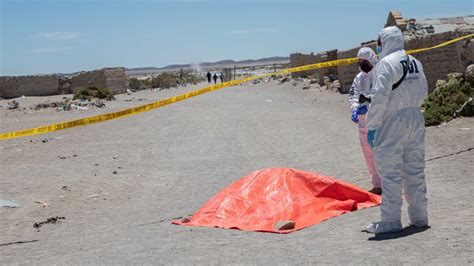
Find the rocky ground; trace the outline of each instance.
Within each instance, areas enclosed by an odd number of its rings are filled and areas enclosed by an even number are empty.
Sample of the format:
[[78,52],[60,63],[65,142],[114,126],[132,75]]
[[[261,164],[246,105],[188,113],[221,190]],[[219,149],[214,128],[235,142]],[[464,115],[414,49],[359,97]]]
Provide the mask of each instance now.
[[[309,228],[285,235],[171,225],[172,219],[191,214],[216,193],[240,177],[254,170],[272,167],[289,167],[331,175],[370,190],[370,183],[358,142],[357,128],[351,121],[345,95],[313,88],[301,89],[308,84],[270,81],[227,88],[145,113],[108,122],[36,136],[0,141],[0,197],[21,204],[21,208],[0,208],[0,264],[66,264],[197,263],[201,264],[256,263],[392,264],[409,263],[466,264],[474,262],[474,207],[472,203],[474,159],[474,118],[461,118],[440,126],[427,128],[426,167],[431,228],[425,231],[408,231],[379,238],[361,231],[369,222],[379,220],[379,207],[367,209],[340,216]],[[159,91],[145,91],[119,96],[102,108],[92,106],[86,110],[59,111],[55,108],[28,109],[33,105],[47,101],[61,101],[63,96],[19,98],[20,109],[8,110],[8,100],[0,100],[1,133],[113,111],[150,102],[204,86],[197,86]],[[407,225],[405,208],[402,222]]]

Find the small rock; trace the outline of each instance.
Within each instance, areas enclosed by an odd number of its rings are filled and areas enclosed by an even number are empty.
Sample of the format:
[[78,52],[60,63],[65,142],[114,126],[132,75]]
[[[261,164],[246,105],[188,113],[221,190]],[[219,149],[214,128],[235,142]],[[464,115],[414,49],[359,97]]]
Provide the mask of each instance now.
[[7,103],[7,108],[10,110],[18,109],[19,107],[19,102],[18,102],[14,100],[12,101]]
[[64,156],[58,156],[58,158],[62,159],[66,159],[68,157]]
[[287,230],[294,229],[295,227],[295,222],[293,221],[279,221],[275,223],[274,228],[274,229],[279,231],[282,230]]
[[118,174],[118,172],[117,171],[113,171],[113,174]]
[[118,159],[118,156],[113,156],[113,159]]
[[307,90],[311,88],[311,86],[305,86],[301,89],[306,90]]

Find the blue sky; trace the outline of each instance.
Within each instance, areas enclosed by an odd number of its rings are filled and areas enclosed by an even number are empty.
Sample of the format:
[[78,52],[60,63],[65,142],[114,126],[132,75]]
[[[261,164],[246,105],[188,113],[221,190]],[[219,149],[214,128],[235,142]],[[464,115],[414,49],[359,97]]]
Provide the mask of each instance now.
[[128,0],[15,0],[0,0],[0,75],[23,75],[39,73],[73,72],[111,66],[139,67],[154,66],[158,67],[170,64],[215,61],[226,59],[242,60],[274,56],[287,56],[293,52],[317,52],[335,48],[346,49],[354,47],[366,40],[375,39],[379,30],[383,27],[389,10],[400,10],[405,18],[433,18],[468,15],[474,14],[474,0],[441,1],[433,0],[411,0],[391,1],[375,0],[287,1],[187,0],[176,1]]

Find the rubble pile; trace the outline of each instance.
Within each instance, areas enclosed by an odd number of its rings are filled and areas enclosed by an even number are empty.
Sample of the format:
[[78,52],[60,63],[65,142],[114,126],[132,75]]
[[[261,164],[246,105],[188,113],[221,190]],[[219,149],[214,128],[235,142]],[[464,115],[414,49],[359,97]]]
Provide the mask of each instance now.
[[58,111],[82,110],[87,110],[89,106],[94,106],[100,108],[106,107],[104,100],[99,99],[85,100],[78,100],[80,99],[72,100],[69,98],[64,97],[62,101],[48,102],[41,103],[30,106],[30,110],[38,110],[50,108],[54,108]]

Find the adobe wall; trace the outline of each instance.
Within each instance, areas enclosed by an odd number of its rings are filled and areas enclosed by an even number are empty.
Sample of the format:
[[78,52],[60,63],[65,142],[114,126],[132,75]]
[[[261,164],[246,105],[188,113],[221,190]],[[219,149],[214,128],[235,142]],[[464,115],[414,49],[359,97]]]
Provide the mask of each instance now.
[[106,87],[110,89],[114,94],[117,94],[126,92],[127,86],[127,80],[125,70],[124,68],[108,68],[104,69],[106,80]]
[[[473,40],[461,41],[436,49],[415,54],[413,54],[422,64],[428,83],[430,91],[434,90],[436,81],[442,79],[446,79],[448,73],[457,72],[464,73],[468,65],[474,63],[474,47]],[[467,34],[468,33],[450,32],[435,34],[427,37],[408,40],[405,44],[405,48],[408,50],[429,47],[442,43]]]
[[[343,91],[347,91],[350,89],[353,80],[358,73],[359,72],[359,68],[357,64],[353,64],[349,65],[344,65],[338,66],[338,74],[339,82],[343,89]],[[357,53],[360,48],[359,47],[343,51],[339,51],[337,55],[338,59],[342,59],[353,58],[357,56]]]
[[[419,53],[413,55],[422,62],[430,91],[434,90],[437,80],[442,79],[446,79],[448,73],[457,72],[464,73],[467,66],[474,63],[474,40],[466,40],[457,42],[443,47]],[[474,32],[473,30],[465,30],[461,32],[456,31],[452,32],[448,32],[410,39],[405,41],[405,49],[409,50],[421,48],[430,47]],[[337,74],[340,83],[344,91],[348,91],[354,78],[359,71],[358,64],[342,65],[337,68]],[[316,55],[292,54],[290,57],[291,67],[327,61],[328,59],[320,54]],[[352,58],[356,57],[358,51],[361,47],[357,47],[352,49],[343,51],[337,51],[337,58],[332,58],[328,60]],[[293,73],[291,77],[301,77],[317,73],[326,75],[331,71],[325,70],[317,70],[298,73]],[[375,50],[375,43],[370,43],[365,45]],[[324,56],[330,52],[325,52]]]
[[58,75],[46,75],[44,76],[26,76],[12,77],[6,76],[0,77],[0,97],[7,98],[14,98],[24,96],[45,96],[58,94]]
[[80,90],[84,88],[86,88],[90,86],[95,86],[104,88],[107,87],[105,72],[102,70],[93,70],[95,71],[91,71],[83,72],[75,76],[71,77],[71,84],[70,89],[71,89],[70,93],[75,93]]

